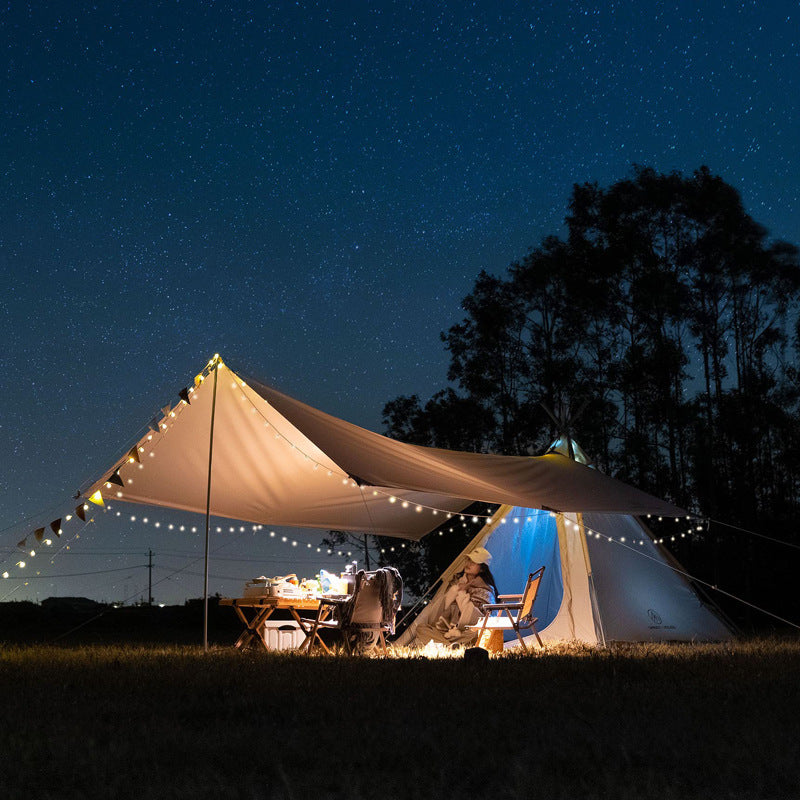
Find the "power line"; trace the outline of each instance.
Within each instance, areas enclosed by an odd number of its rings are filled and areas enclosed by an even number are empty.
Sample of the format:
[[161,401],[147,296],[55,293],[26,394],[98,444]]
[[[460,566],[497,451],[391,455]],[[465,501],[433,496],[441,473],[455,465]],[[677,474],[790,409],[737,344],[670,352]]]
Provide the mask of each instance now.
[[17,581],[44,580],[69,577],[75,577],[133,570],[141,568],[146,568],[148,564],[140,564],[111,569],[72,573],[65,573],[53,575],[26,575],[14,576],[10,575],[4,580]]

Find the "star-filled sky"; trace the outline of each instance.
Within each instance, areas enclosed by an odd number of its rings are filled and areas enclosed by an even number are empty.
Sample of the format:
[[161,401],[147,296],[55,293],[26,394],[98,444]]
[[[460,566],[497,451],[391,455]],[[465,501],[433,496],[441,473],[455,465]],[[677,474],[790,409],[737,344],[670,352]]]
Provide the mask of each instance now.
[[[459,303],[482,268],[498,274],[548,234],[560,234],[572,184],[595,180],[604,186],[629,174],[633,163],[690,173],[704,163],[741,192],[747,210],[776,237],[800,243],[800,10],[796,2],[436,2],[196,2],[7,3],[0,12],[3,71],[0,141],[0,243],[2,370],[0,377],[0,556],[11,576],[0,583],[0,601],[78,594],[109,601],[146,595],[146,551],[155,551],[155,600],[171,603],[202,594],[202,580],[188,563],[203,550],[197,535],[159,530],[102,514],[76,538],[68,533],[22,571],[14,545],[32,527],[69,512],[77,486],[107,470],[159,407],[171,402],[216,351],[232,368],[360,425],[380,431],[382,404],[399,394],[430,395],[444,384],[447,362],[438,334],[460,319]],[[249,531],[214,542],[211,590],[232,593],[249,577],[326,567],[324,556],[296,555],[320,534],[290,534],[287,544]],[[157,511],[164,524],[199,524]]]

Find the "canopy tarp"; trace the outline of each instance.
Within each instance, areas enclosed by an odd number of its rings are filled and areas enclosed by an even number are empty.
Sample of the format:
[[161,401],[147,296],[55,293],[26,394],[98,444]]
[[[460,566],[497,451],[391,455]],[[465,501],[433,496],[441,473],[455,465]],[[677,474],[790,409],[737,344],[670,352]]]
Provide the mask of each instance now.
[[[684,516],[685,511],[559,454],[529,457],[469,453],[422,447],[393,440],[331,416],[266,386],[244,381],[220,361],[216,371],[216,398],[214,371],[196,382],[188,401],[167,412],[155,430],[145,435],[125,458],[85,492],[87,496],[98,490],[125,501],[205,513],[209,483],[209,448],[213,404],[214,426],[210,495],[210,514],[260,524],[358,531],[417,540],[441,523],[447,514],[460,511],[473,501],[566,511]],[[106,483],[117,469],[125,486]]]

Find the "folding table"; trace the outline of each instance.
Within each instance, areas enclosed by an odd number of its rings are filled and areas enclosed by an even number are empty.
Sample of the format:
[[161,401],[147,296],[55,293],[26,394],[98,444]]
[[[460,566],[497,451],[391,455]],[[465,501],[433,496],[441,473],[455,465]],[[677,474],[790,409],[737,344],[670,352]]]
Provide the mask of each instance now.
[[245,648],[258,642],[267,650],[271,649],[267,644],[259,629],[277,609],[287,610],[303,632],[306,638],[297,649],[308,651],[314,638],[321,640],[318,632],[314,631],[314,619],[301,617],[299,611],[313,611],[325,613],[320,607],[320,599],[312,597],[263,596],[263,597],[231,598],[220,598],[219,605],[233,607],[239,618],[245,624],[245,629],[234,644],[235,648]]

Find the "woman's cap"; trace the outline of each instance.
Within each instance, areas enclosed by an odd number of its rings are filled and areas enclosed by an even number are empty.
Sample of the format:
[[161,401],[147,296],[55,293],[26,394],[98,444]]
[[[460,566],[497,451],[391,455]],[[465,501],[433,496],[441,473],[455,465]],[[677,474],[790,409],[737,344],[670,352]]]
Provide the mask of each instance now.
[[487,564],[491,561],[492,557],[488,550],[483,547],[477,547],[467,554],[468,558],[475,563],[480,564]]

